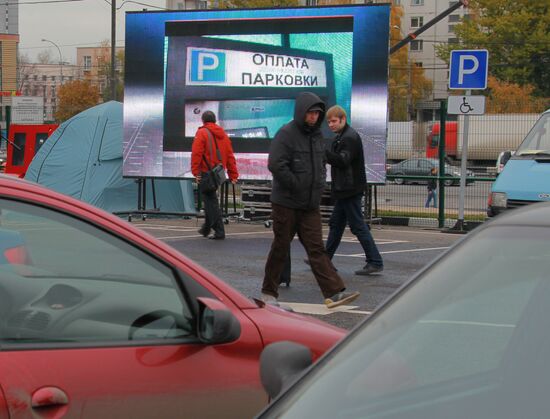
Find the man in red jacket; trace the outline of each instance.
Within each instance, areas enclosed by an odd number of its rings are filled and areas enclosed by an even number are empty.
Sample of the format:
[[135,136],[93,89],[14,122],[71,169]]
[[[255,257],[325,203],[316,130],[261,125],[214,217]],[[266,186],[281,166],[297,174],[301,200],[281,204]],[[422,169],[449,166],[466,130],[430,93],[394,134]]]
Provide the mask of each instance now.
[[[201,117],[203,124],[198,130],[195,136],[192,147],[191,165],[192,173],[195,177],[198,185],[200,184],[201,176],[211,168],[220,162],[217,156],[216,149],[220,150],[221,162],[228,174],[229,179],[232,183],[236,183],[238,178],[237,166],[230,139],[222,128],[216,124],[216,115],[211,111],[205,111]],[[208,192],[201,191],[202,200],[204,204],[205,222],[198,231],[206,238],[212,229],[215,233],[209,237],[210,239],[221,240],[225,238],[225,231],[216,191]]]

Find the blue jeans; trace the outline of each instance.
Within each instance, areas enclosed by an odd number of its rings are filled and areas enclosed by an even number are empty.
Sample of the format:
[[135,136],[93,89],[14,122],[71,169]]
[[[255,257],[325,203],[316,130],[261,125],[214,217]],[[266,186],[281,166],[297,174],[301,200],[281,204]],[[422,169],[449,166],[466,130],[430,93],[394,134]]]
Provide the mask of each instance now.
[[430,203],[432,200],[433,198],[433,204],[434,208],[437,208],[437,191],[435,190],[428,190],[428,194],[425,206],[427,209],[430,205]]
[[353,197],[336,200],[332,214],[329,221],[329,232],[326,244],[326,250],[331,260],[341,241],[346,225],[349,224],[350,230],[358,239],[365,253],[366,262],[371,265],[381,267],[383,266],[383,261],[375,243],[369,228],[363,218],[361,203],[362,194]]

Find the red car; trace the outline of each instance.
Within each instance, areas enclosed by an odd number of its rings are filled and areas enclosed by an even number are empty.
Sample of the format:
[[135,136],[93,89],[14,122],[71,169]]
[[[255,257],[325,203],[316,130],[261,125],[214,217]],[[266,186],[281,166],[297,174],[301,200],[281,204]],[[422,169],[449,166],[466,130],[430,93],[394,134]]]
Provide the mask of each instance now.
[[229,417],[244,418],[254,416],[268,401],[259,378],[259,355],[267,344],[281,340],[289,340],[305,344],[318,357],[344,336],[344,330],[248,299],[219,279],[165,244],[114,216],[84,203],[16,178],[0,176],[0,223],[3,230],[18,233],[24,246],[19,246],[18,257],[7,257],[8,263],[0,263],[0,418],[70,417],[109,418]]

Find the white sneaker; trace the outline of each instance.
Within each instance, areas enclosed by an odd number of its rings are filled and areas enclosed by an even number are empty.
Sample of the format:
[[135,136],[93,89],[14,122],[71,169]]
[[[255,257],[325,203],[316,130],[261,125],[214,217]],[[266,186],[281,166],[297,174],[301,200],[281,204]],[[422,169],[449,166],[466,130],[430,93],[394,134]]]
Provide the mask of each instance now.
[[279,306],[279,302],[278,302],[277,298],[269,294],[262,293],[261,295],[261,299],[264,303],[276,306]]

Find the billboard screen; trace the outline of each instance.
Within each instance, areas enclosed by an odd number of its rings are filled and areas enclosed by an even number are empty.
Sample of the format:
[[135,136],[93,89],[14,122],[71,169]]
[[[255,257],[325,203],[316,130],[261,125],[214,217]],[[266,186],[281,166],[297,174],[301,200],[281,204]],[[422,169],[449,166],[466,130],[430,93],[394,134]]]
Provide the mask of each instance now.
[[[294,112],[294,99],[300,92],[311,91],[321,97],[329,107],[337,103],[346,109],[351,123],[363,138],[368,181],[382,184],[385,180],[385,144],[387,120],[387,80],[389,5],[276,9],[220,10],[128,13],[126,21],[126,59],[124,115],[124,177],[153,177],[190,178],[190,149],[204,111],[212,110],[232,140],[241,179],[270,180],[267,159],[270,143],[279,128],[291,120]],[[322,129],[328,139],[332,136],[325,123]]]

